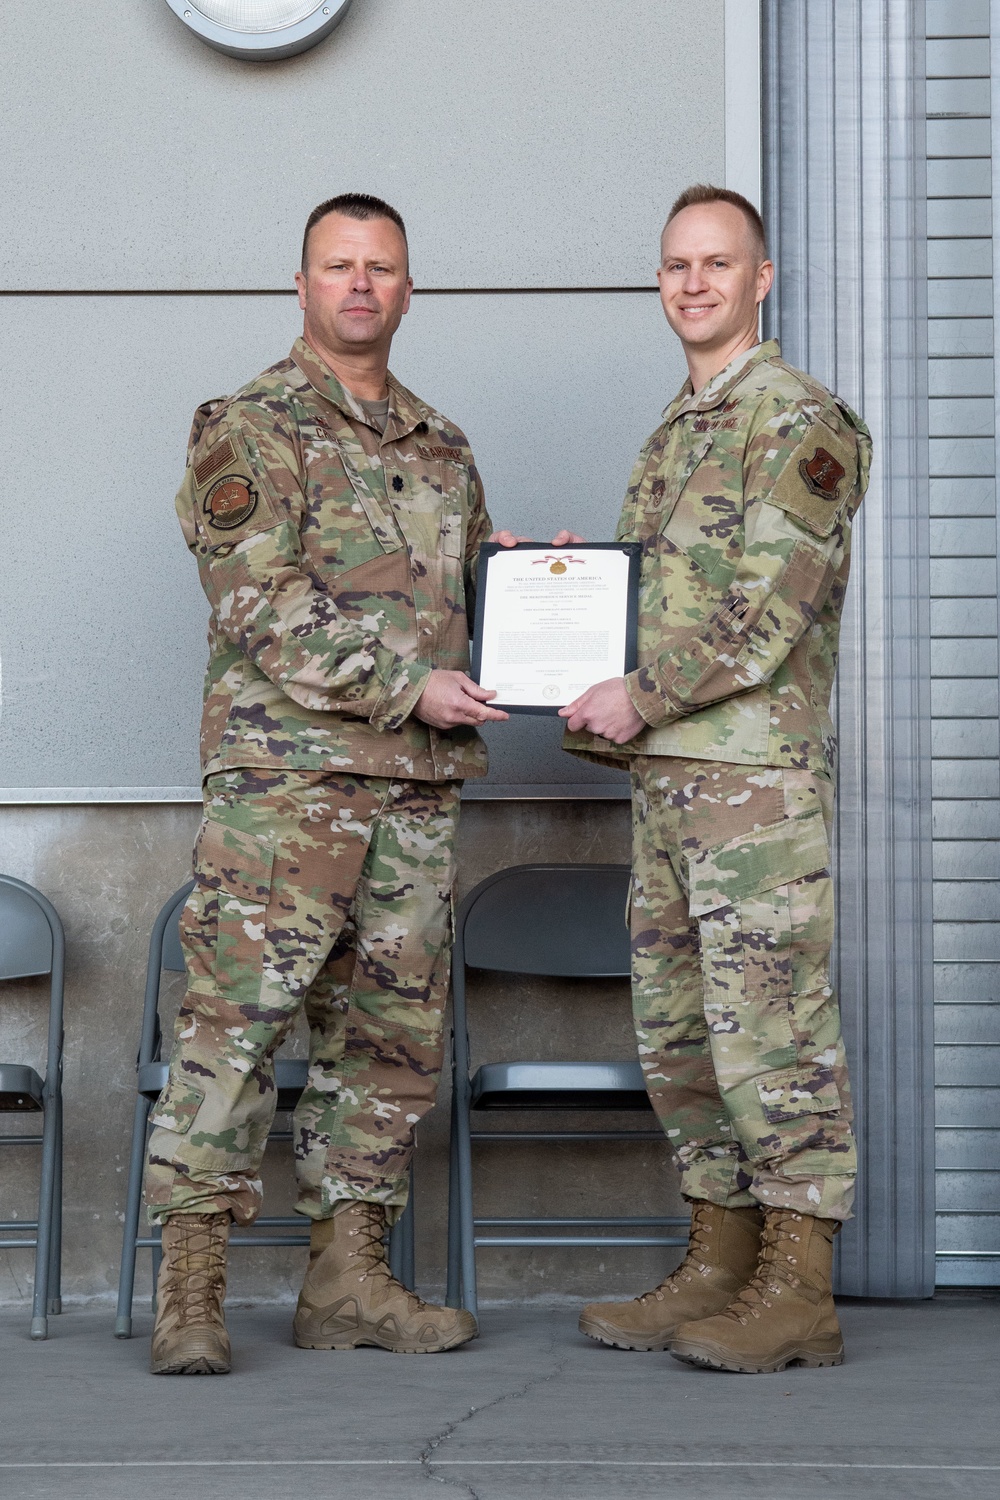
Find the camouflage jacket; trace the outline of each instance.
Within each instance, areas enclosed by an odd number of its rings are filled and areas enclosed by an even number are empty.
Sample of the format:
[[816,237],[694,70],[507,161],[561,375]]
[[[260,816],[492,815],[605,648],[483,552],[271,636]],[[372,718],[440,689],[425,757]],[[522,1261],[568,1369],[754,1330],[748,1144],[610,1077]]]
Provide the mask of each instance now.
[[648,726],[622,747],[589,733],[567,734],[564,747],[591,758],[617,763],[639,753],[833,772],[835,743],[829,708],[849,561],[851,521],[867,487],[872,441],[861,419],[815,380],[783,363],[777,343],[770,341],[737,358],[696,395],[688,383],[664,414],[665,420],[643,448],[631,477],[616,538],[642,542],[637,670],[625,678],[630,697]]
[[253,765],[440,781],[485,773],[485,747],[472,729],[437,731],[412,716],[432,668],[469,669],[466,598],[473,585],[479,545],[491,532],[478,473],[464,435],[389,376],[390,414],[382,436],[320,358],[300,338],[287,358],[267,370],[228,400],[206,403],[196,413],[177,510],[212,608],[201,740],[203,772]]

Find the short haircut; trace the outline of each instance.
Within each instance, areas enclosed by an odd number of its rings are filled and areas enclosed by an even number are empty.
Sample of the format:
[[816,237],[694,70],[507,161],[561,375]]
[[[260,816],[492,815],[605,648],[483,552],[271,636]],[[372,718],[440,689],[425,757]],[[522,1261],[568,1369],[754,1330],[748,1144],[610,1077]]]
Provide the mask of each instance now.
[[756,207],[744,196],[732,190],[702,183],[693,185],[682,192],[672,205],[664,227],[664,231],[679,213],[690,206],[717,203],[726,203],[738,209],[746,217],[752,240],[762,262],[768,258],[767,240],[762,218]]
[[306,270],[309,237],[312,229],[320,220],[334,212],[359,221],[368,221],[381,218],[389,219],[399,228],[408,251],[407,237],[404,221],[399,212],[383,200],[375,196],[361,193],[343,193],[321,203],[311,212],[307,220],[303,237],[301,269]]

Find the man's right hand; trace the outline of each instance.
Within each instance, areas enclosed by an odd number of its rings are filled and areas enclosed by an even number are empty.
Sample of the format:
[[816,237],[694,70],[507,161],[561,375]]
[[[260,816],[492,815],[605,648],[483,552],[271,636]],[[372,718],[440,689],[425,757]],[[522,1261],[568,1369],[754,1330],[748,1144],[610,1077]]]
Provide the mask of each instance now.
[[489,700],[496,696],[495,691],[483,689],[462,671],[432,669],[424,691],[412,711],[418,719],[440,729],[481,725],[488,721],[506,721],[509,717],[508,713],[488,707]]

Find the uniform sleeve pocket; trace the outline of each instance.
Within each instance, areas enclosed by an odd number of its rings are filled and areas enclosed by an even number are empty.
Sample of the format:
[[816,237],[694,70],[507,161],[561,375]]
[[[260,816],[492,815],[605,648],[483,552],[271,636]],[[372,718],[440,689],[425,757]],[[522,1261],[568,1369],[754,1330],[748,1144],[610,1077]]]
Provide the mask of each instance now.
[[769,1124],[777,1125],[811,1114],[833,1113],[839,1110],[841,1101],[838,1086],[827,1069],[808,1066],[804,1068],[790,1068],[770,1073],[757,1079],[756,1086],[765,1116]]
[[706,850],[688,865],[691,916],[700,916],[754,895],[758,895],[825,869],[829,866],[829,847],[822,809],[817,806],[800,815],[743,835]]
[[273,846],[267,839],[235,829],[208,818],[202,824],[195,847],[195,871],[204,883],[255,904],[266,904],[269,895],[274,854]]

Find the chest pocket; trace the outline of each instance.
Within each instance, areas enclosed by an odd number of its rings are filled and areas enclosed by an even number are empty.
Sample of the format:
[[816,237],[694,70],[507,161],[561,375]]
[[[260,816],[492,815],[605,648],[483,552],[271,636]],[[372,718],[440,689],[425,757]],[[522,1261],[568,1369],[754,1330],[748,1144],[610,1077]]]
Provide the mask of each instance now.
[[720,454],[718,462],[709,462],[712,439],[710,435],[693,450],[674,498],[660,528],[661,538],[685,554],[714,585],[725,586],[733,577],[742,545],[743,508],[742,495],[734,496],[731,470],[725,453]]
[[335,442],[345,473],[382,552],[391,553],[404,548],[403,539],[390,512],[381,502],[367,476],[369,459],[362,446],[346,426],[334,431]]
[[[660,508],[661,512],[657,529],[660,534],[666,534],[680,499],[698,467],[710,451],[713,440],[710,435],[703,438],[697,445],[690,449],[679,471],[673,474],[664,486]],[[684,545],[678,541],[677,545]]]

